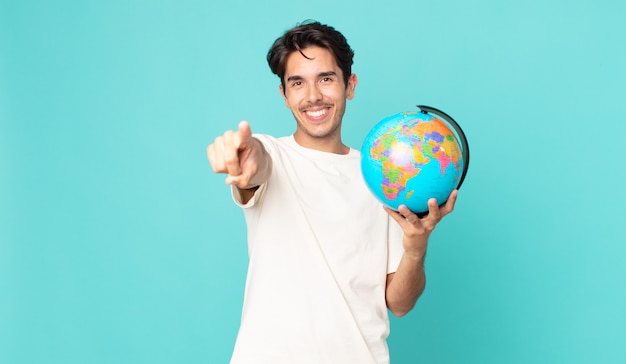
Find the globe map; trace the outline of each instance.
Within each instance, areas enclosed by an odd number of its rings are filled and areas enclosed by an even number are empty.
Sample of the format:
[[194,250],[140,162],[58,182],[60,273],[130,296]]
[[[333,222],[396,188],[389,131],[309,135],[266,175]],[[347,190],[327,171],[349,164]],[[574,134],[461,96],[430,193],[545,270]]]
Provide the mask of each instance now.
[[366,138],[361,151],[362,159],[362,171],[367,184],[376,197],[386,205],[397,210],[400,204],[404,204],[414,212],[428,212],[427,201],[434,196],[440,204],[446,201],[451,191],[457,186],[465,168],[461,147],[454,133],[446,122],[440,118],[423,112],[403,112],[384,119],[373,128]]

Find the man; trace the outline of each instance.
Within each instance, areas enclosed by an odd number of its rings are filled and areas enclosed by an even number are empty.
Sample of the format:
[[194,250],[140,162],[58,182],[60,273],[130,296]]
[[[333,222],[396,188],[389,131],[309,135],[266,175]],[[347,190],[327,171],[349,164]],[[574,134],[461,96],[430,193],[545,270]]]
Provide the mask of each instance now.
[[253,135],[248,122],[240,122],[237,131],[227,131],[206,149],[213,171],[227,174],[226,182],[231,185],[234,201],[243,208],[248,230],[249,264],[241,324],[231,363],[358,363],[389,363],[389,355],[386,340],[389,333],[388,309],[397,316],[406,315],[412,308],[425,286],[424,266],[428,237],[442,217],[453,211],[457,191],[453,192],[444,206],[439,208],[435,199],[429,200],[429,214],[421,219],[402,205],[397,212],[380,207],[361,178],[359,152],[343,144],[340,131],[347,101],[353,98],[358,79],[351,71],[353,53],[344,36],[333,28],[311,21],[295,27],[276,40],[266,57],[271,69],[280,79],[280,92],[296,121],[295,134],[277,139],[266,135]]

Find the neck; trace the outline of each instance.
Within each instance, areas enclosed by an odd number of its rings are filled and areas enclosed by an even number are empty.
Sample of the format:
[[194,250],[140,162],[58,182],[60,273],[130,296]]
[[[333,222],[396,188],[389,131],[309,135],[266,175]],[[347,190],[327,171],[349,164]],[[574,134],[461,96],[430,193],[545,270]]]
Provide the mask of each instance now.
[[297,132],[293,135],[296,142],[302,147],[328,153],[340,154],[344,155],[349,153],[350,148],[343,144],[340,136],[333,138],[318,138],[306,135]]

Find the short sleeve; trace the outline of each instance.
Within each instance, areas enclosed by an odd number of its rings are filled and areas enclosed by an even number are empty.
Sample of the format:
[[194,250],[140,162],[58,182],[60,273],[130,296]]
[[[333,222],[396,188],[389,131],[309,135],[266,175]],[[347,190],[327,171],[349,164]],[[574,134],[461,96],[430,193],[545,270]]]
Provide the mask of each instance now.
[[396,221],[389,217],[388,220],[389,227],[388,230],[388,251],[387,270],[387,274],[396,272],[403,254],[404,253],[404,249],[402,244],[403,232],[400,226]]

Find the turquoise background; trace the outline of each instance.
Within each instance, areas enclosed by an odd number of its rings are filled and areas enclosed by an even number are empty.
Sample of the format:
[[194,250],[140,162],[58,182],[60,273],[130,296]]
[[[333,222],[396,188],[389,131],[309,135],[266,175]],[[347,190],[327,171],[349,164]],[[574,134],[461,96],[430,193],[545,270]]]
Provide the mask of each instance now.
[[278,92],[278,81],[265,64],[265,54],[274,39],[297,22],[310,17],[335,26],[346,35],[356,53],[354,70],[360,81],[345,118],[344,140],[357,149],[371,126],[384,117],[423,104],[443,109],[462,125],[471,145],[471,164],[454,213],[443,221],[431,239],[427,266],[428,288],[414,310],[403,319],[393,319],[389,342],[393,363],[626,363],[626,224],[625,117],[626,85],[625,4],[619,1],[316,1],[22,1],[0,0],[0,363],[227,363],[238,327],[246,268],[245,226],[241,212],[232,202],[223,175],[212,174],[204,149],[218,135],[246,118],[255,132],[283,135],[292,133],[295,125]]

